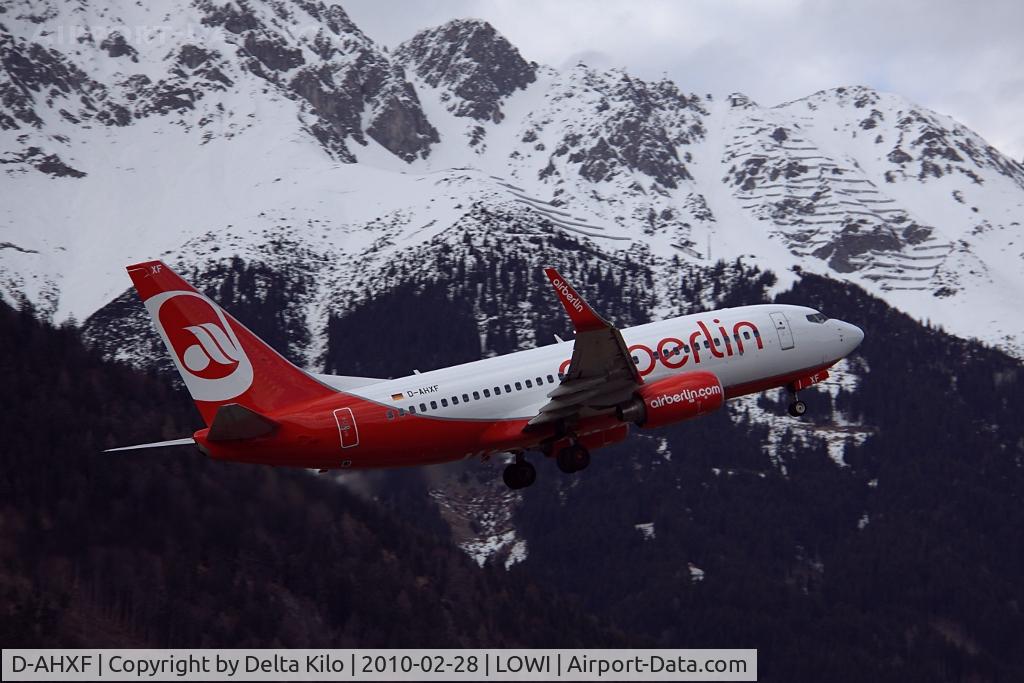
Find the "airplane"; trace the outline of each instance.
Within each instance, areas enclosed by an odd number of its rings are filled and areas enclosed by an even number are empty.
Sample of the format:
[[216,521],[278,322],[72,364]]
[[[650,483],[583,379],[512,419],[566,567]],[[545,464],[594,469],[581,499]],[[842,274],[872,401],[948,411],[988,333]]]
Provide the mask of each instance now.
[[864,336],[860,328],[800,305],[764,304],[722,309],[619,329],[599,315],[554,267],[544,270],[575,330],[575,339],[394,379],[337,376],[309,373],[292,364],[160,260],[126,266],[129,275],[206,425],[188,438],[110,449],[114,451],[195,444],[210,459],[317,469],[321,471],[412,466],[512,454],[502,476],[509,489],[523,489],[536,481],[536,469],[525,457],[532,450],[554,459],[560,470],[571,475],[588,467],[591,450],[626,440],[631,428],[654,429],[720,410],[726,400],[782,386],[793,397],[787,412],[798,418],[807,410],[797,393],[828,378],[828,369],[857,348]]

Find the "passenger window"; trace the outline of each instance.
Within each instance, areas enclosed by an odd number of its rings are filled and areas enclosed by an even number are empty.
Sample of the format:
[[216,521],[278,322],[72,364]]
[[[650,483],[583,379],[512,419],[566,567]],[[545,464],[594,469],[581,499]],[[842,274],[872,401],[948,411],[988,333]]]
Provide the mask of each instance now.
[[394,420],[394,415],[393,411],[387,409],[386,414],[386,419],[390,420]]
[[753,333],[754,337],[756,338],[760,338],[760,335],[759,330],[755,330]]
[[399,416],[404,416],[406,415],[406,411],[404,408],[400,408],[398,412]]
[[517,391],[521,391],[523,388],[523,387],[522,383],[517,381],[516,383],[515,381],[515,387]]
[[431,409],[435,409],[436,410],[438,406],[436,401],[430,401],[430,405]]
[[706,340],[705,340],[703,344],[705,349],[710,349],[710,342]]
[[469,395],[464,393],[462,396],[462,398],[463,402],[468,403],[470,400]]
[[537,386],[540,386],[544,384],[543,379],[542,377],[538,377],[535,379]]
[[548,383],[554,383],[555,380],[551,374],[547,375],[547,379]]
[[456,396],[452,396],[451,399],[453,405],[458,405],[459,403],[459,398]]
[[682,347],[685,353],[690,353],[690,347],[686,344],[684,344],[683,347]]
[[419,405],[421,413],[422,412],[426,412],[427,408],[425,403],[422,403]]
[[483,392],[483,394],[485,398],[489,398],[491,396],[490,391],[489,389],[484,389]]
[[505,388],[506,393],[511,393],[512,390],[510,385],[509,384],[505,384],[507,385],[504,385],[504,390]]
[[473,391],[472,395],[474,400],[480,400],[480,393],[477,391]]
[[638,365],[639,363],[639,358],[635,355],[631,357],[634,364]]
[[530,379],[526,379],[525,382],[525,386],[528,388],[532,388],[532,382]]
[[743,336],[744,339],[748,340],[751,338],[750,335],[749,331],[744,331]]
[[714,344],[716,347],[720,347],[721,345],[721,341],[719,338],[715,338],[714,340]]
[[501,395],[501,388],[497,386],[495,387],[494,388],[494,392],[495,396]]
[[415,406],[411,405],[409,408],[409,410],[410,414],[414,415],[417,411]]
[[444,398],[442,398],[440,402],[442,407],[448,407],[448,400]]

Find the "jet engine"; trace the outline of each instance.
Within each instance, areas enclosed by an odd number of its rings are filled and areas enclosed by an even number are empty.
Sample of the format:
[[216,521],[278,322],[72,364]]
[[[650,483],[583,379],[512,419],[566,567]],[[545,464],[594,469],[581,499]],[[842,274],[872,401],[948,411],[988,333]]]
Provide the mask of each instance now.
[[616,407],[616,415],[622,422],[632,422],[643,428],[652,428],[696,417],[717,410],[724,403],[724,390],[716,375],[706,371],[694,371],[662,379],[642,386],[634,395],[632,399]]

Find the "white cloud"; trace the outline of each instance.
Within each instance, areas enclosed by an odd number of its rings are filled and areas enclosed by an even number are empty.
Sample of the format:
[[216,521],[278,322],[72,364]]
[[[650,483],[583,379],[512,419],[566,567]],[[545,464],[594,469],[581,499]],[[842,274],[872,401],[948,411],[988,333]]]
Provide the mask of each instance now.
[[622,66],[641,77],[656,78],[666,74],[685,90],[721,94],[741,90],[763,104],[774,104],[840,85],[863,84],[904,95],[915,102],[954,117],[1018,160],[1024,153],[1024,40],[1019,39],[1024,20],[1024,1],[996,0],[972,3],[955,0],[867,0],[856,2],[805,0],[690,0],[442,0],[426,3],[413,0],[341,0],[353,19],[375,40],[392,47],[421,29],[455,18],[476,17],[489,21],[530,59],[557,67],[580,60],[605,66]]

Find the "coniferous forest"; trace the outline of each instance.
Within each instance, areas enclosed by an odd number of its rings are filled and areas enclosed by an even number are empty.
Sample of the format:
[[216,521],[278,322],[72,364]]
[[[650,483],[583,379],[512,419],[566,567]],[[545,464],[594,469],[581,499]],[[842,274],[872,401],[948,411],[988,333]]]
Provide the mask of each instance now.
[[[623,444],[596,452],[590,469],[570,480],[546,462],[515,512],[515,525],[530,548],[528,559],[507,571],[498,563],[479,568],[456,547],[419,471],[388,472],[369,493],[302,471],[212,463],[190,448],[101,455],[104,447],[183,436],[199,426],[190,401],[166,379],[107,361],[83,344],[75,327],[51,328],[25,310],[0,309],[0,362],[5,379],[0,497],[0,639],[6,645],[259,646],[574,646],[757,647],[761,680],[1024,680],[1024,368],[1013,358],[914,321],[852,286],[806,274],[781,300],[809,305],[863,327],[867,337],[854,356],[861,375],[856,391],[805,392],[812,420],[827,428],[832,407],[871,430],[864,442],[849,442],[839,467],[822,440],[784,435],[773,458],[764,452],[768,426],[719,414],[657,431],[637,433]],[[435,270],[454,278],[416,282],[355,306],[328,325],[327,370],[341,374],[398,375],[546,342],[565,327],[528,266],[509,253],[497,268]],[[760,302],[775,278],[737,264],[720,264],[711,277],[680,279],[681,300],[726,305]],[[630,263],[615,272],[579,263],[574,274],[584,295],[607,303],[603,312],[622,326],[644,321],[643,283],[628,292]],[[252,304],[253,272],[236,262],[215,295],[255,330],[278,314]],[[500,310],[502,298],[532,301],[539,314],[529,329]],[[459,463],[444,467],[481,479],[500,476],[495,464]],[[412,331],[411,322],[444,319],[447,332],[441,341],[432,330]],[[478,335],[480,316],[495,318],[485,339]],[[759,404],[788,418],[769,394]],[[651,538],[637,532],[638,523],[652,524]],[[231,305],[248,300],[244,314]]]

